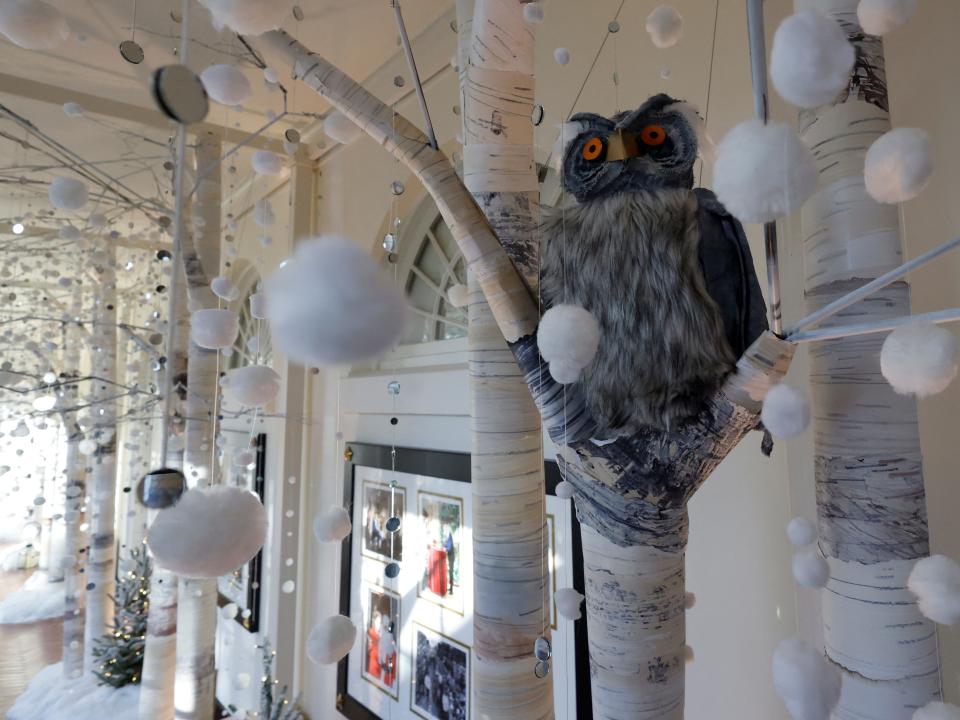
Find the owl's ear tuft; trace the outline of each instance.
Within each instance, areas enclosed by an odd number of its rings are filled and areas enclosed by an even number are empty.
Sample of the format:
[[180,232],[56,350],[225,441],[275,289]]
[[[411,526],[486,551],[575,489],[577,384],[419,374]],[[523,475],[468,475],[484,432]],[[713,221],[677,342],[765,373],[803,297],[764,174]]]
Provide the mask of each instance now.
[[710,162],[714,159],[716,148],[715,143],[708,133],[705,121],[694,104],[684,101],[676,101],[664,108],[663,112],[676,112],[684,116],[687,122],[695,132],[698,144],[698,153],[704,161]]

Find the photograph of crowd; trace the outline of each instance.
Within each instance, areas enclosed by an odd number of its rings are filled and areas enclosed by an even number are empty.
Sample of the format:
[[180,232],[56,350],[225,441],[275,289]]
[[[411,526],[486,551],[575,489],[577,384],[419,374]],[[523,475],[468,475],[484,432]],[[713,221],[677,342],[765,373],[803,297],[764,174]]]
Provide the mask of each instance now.
[[415,623],[414,628],[415,637],[413,679],[411,709],[426,720],[467,720],[469,716],[469,649],[442,635]]
[[399,596],[379,588],[369,588],[368,593],[368,608],[366,616],[366,629],[363,641],[362,676],[395,699],[398,695],[398,646],[400,627],[400,600]]
[[388,519],[395,516],[403,520],[405,507],[405,492],[403,488],[397,488],[392,491],[387,484],[366,482],[363,486],[363,514],[362,518],[363,536],[363,554],[380,560],[402,562],[403,528],[401,521],[400,529],[393,533],[389,532],[387,528]]

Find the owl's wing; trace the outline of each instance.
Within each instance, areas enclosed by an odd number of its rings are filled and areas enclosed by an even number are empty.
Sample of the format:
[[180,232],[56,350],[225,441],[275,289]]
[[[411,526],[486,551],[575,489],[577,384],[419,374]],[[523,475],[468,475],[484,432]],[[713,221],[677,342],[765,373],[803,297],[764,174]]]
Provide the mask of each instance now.
[[767,310],[756,274],[751,253],[742,225],[725,208],[710,190],[699,188],[694,190],[699,202],[698,212],[701,234],[699,257],[708,292],[720,308],[728,341],[736,357],[740,357],[745,351],[768,327]]

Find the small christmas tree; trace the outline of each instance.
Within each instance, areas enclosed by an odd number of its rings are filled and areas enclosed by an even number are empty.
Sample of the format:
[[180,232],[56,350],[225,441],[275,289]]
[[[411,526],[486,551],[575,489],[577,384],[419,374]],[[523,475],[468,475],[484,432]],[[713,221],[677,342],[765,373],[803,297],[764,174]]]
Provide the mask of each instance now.
[[273,678],[273,664],[276,653],[272,649],[269,641],[265,640],[261,647],[264,672],[262,679],[261,696],[261,701],[259,713],[253,716],[261,720],[306,720],[298,705],[299,697],[291,702],[288,696],[288,689],[285,685],[275,697],[274,695],[274,686],[280,682]]
[[150,562],[145,549],[133,549],[131,553],[131,567],[118,578],[114,602],[115,606],[113,629],[111,633],[95,640],[93,655],[97,663],[96,675],[101,685],[109,685],[116,688],[139,683],[141,678],[149,606]]

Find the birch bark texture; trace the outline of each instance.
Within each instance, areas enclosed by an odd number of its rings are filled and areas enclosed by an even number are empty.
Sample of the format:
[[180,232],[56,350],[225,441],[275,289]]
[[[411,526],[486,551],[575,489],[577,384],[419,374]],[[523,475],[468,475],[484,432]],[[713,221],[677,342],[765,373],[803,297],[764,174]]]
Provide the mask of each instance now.
[[[915,709],[940,696],[938,649],[934,624],[923,618],[905,585],[915,560],[930,554],[916,400],[896,394],[882,377],[878,363],[884,335],[866,335],[818,343],[810,348],[816,486],[820,547],[830,566],[832,576],[823,594],[823,622],[826,656],[845,671],[844,693],[833,717],[909,720]],[[814,7],[831,15],[842,25],[857,50],[857,59],[849,90],[835,104],[800,113],[800,136],[813,150],[820,174],[818,191],[802,210],[804,289],[808,312],[815,310],[903,262],[898,207],[878,204],[866,192],[863,176],[865,154],[871,143],[891,128],[882,40],[864,33],[857,22],[857,0],[805,0],[796,6]],[[823,327],[889,319],[910,315],[910,291],[907,283],[899,282],[831,318]]]
[[[542,436],[540,418],[525,381],[478,285],[472,280],[469,298],[469,367],[472,404],[472,467],[474,570],[474,643],[473,698],[478,717],[540,720],[554,717],[552,675],[542,679],[535,676],[534,644],[539,635],[549,636],[549,598]],[[492,229],[529,288],[536,288],[538,278],[536,222],[539,188],[533,154],[534,38],[518,0],[460,0],[457,5],[460,46],[459,58],[463,128],[463,181],[484,213]]]

